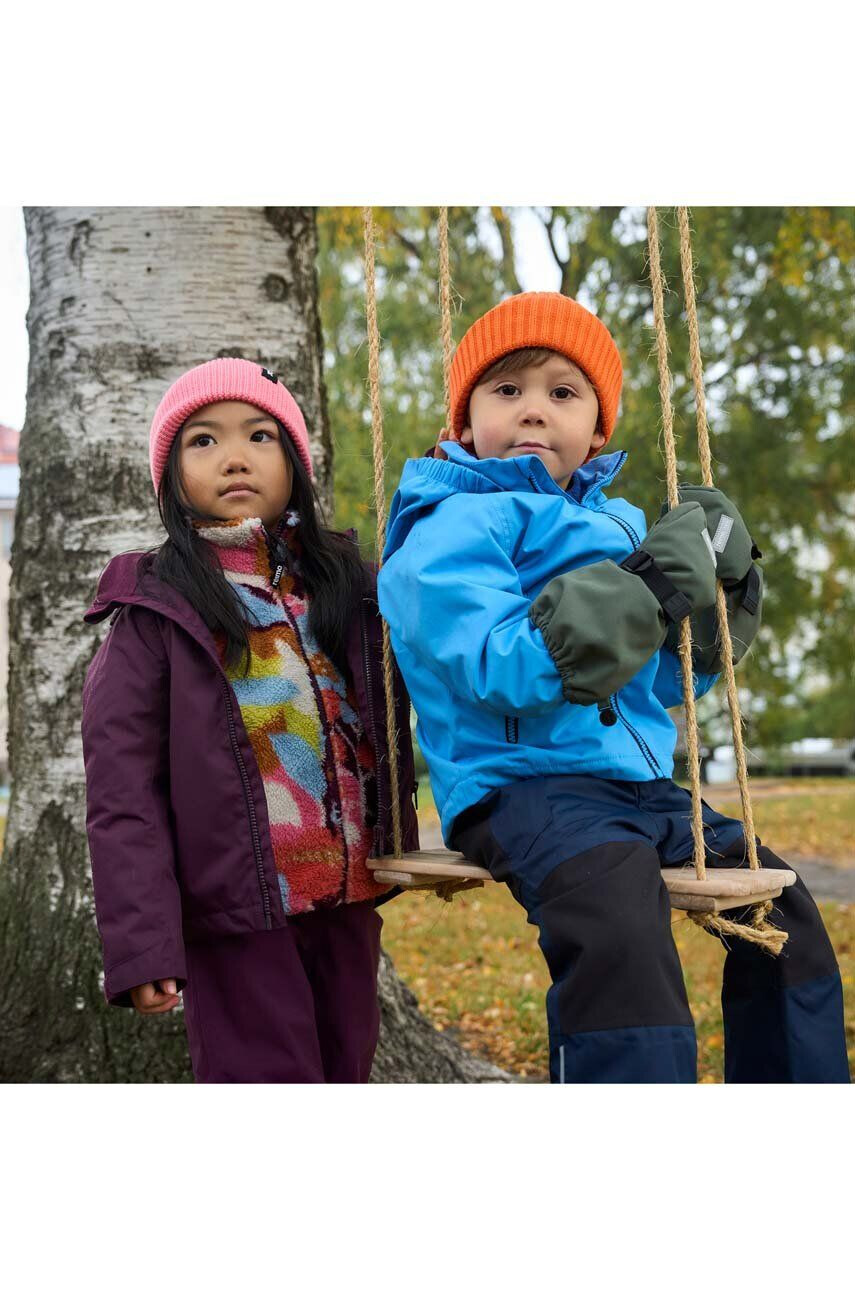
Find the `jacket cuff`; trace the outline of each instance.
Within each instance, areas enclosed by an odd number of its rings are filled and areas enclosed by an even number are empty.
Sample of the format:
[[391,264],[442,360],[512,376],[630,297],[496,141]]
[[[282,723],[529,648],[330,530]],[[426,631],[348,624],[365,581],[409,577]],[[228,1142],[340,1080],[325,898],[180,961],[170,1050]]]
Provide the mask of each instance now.
[[104,993],[108,1003],[116,1006],[133,1007],[130,995],[131,988],[157,980],[176,979],[179,990],[186,984],[187,976],[185,954],[183,944],[177,944],[173,941],[163,941],[105,971]]
[[541,634],[561,679],[564,697],[569,702],[588,706],[621,689],[660,647],[666,635],[664,618],[658,600],[641,579],[608,559],[556,577],[545,586],[530,608],[530,619]]

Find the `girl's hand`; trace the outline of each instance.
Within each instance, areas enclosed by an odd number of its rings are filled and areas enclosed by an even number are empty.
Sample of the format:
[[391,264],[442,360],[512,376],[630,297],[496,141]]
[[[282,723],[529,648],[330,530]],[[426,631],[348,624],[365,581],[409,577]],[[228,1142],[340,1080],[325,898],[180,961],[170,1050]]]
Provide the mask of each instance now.
[[151,1015],[168,1012],[176,1006],[181,1001],[181,997],[177,990],[177,984],[175,979],[166,979],[158,982],[149,983],[132,988],[130,992],[133,1005],[136,1010],[145,1015]]

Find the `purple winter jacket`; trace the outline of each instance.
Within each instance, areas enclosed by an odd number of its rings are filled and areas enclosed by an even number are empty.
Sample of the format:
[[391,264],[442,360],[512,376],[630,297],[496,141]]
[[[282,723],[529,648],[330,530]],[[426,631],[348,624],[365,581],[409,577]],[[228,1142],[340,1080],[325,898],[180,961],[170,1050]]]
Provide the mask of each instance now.
[[[186,979],[184,942],[210,934],[246,932],[281,927],[287,922],[280,901],[263,782],[233,688],[224,673],[211,632],[184,596],[148,571],[136,582],[141,551],[115,556],[100,577],[97,595],[83,618],[93,624],[114,613],[112,626],[89,666],[83,689],[82,733],[87,786],[87,825],[98,927],[104,951],[105,993],[109,1003],[131,1006],[130,988],[161,978]],[[381,620],[372,584],[352,622],[347,652],[359,713],[376,755],[378,816],[372,855],[390,854],[393,849],[382,660]],[[415,780],[407,693],[396,667],[395,690],[403,851],[418,849],[418,827],[412,796]]]

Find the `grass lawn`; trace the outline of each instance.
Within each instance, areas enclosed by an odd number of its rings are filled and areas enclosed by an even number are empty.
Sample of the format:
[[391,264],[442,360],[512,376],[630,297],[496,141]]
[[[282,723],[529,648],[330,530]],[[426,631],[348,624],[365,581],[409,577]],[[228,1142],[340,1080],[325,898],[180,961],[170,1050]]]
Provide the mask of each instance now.
[[[435,1025],[454,1032],[463,1046],[532,1081],[548,1079],[544,995],[550,981],[533,928],[503,885],[494,885],[457,896],[450,906],[425,893],[409,893],[383,906],[384,945]],[[756,826],[761,836],[787,858],[818,857],[843,865],[855,865],[855,782],[843,780],[759,781],[752,793]],[[700,1081],[721,1082],[723,1066],[723,1037],[719,997],[723,949],[679,911],[672,922],[698,1033]],[[843,977],[850,1069],[855,1073],[855,907],[829,902],[819,905],[837,955]],[[717,810],[738,814],[732,788],[704,789],[706,797]],[[420,788],[420,822],[427,827],[437,825],[431,797]]]
[[[756,831],[766,845],[788,860],[818,859],[848,867],[855,865],[855,778],[818,780],[804,779],[752,781],[752,804]],[[703,794],[712,807],[726,815],[741,816],[739,797],[729,788],[706,786]]]

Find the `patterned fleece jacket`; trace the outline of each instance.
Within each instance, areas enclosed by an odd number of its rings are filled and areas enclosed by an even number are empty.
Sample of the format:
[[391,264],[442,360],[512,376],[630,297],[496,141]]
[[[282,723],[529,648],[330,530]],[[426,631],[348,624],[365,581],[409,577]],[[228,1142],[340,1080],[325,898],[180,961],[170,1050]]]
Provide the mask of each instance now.
[[[287,510],[275,535],[288,553],[277,585],[271,577],[268,536],[260,518],[196,523],[197,533],[210,543],[245,612],[250,649],[250,670],[244,675],[243,664],[225,669],[237,697],[264,784],[278,880],[286,915],[375,898],[380,890],[366,866],[377,809],[374,754],[361,723],[351,685],[319,647],[309,628],[309,603],[301,576],[298,513]],[[215,640],[223,663],[226,643],[221,633]]]

